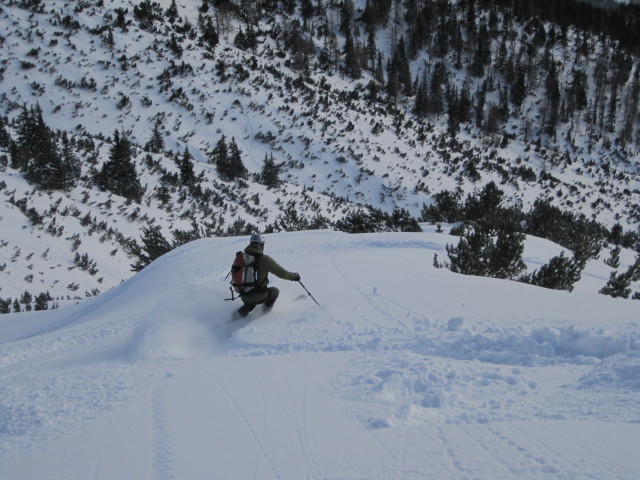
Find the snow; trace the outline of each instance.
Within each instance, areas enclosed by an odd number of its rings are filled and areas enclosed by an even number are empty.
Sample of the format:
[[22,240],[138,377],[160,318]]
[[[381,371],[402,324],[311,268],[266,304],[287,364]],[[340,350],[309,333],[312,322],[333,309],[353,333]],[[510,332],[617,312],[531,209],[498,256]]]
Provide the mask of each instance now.
[[[432,266],[434,253],[445,258],[444,247],[455,238],[436,232],[349,235],[328,230],[267,235],[266,251],[289,270],[296,271],[321,306],[317,306],[298,284],[271,278],[282,294],[271,313],[261,314],[258,309],[243,321],[227,322],[239,302],[224,301],[229,295],[224,279],[235,252],[244,247],[248,238],[210,238],[191,243],[167,254],[125,282],[96,297],[55,310],[0,316],[0,478],[187,479],[233,478],[286,479],[636,479],[640,474],[640,341],[637,302],[598,295],[581,285],[600,275],[596,262],[588,264],[583,279],[570,294],[507,281],[458,275]],[[560,251],[558,245],[529,237],[524,256],[531,270]]]

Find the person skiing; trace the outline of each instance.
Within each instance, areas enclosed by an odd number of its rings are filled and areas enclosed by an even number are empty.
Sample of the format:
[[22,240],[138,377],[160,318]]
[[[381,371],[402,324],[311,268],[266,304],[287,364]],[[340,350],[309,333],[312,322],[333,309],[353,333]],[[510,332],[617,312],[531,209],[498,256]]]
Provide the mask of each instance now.
[[255,257],[254,264],[257,274],[256,286],[249,291],[240,295],[243,304],[234,314],[234,318],[245,318],[257,305],[264,304],[264,311],[269,311],[273,306],[279,295],[279,291],[277,288],[268,286],[268,274],[272,273],[280,278],[292,281],[300,281],[300,275],[297,273],[289,272],[278,264],[274,259],[269,256],[264,254],[264,238],[262,234],[255,233],[251,235],[249,245],[245,248],[244,252]]

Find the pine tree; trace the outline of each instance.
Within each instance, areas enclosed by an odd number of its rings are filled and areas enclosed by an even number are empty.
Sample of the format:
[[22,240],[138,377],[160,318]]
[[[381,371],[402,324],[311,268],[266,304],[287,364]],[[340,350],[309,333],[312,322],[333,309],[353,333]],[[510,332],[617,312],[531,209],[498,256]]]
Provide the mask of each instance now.
[[371,27],[367,27],[367,42],[365,47],[367,58],[367,67],[370,72],[374,73],[376,66],[376,59],[378,51],[376,45],[375,30]]
[[416,93],[414,107],[414,112],[417,116],[422,117],[427,116],[429,108],[428,97],[428,88],[426,74],[426,69],[423,75],[422,80],[416,89]]
[[222,180],[227,181],[232,181],[241,178],[246,178],[247,174],[247,170],[242,161],[241,154],[234,137],[227,146],[226,138],[223,134],[213,151],[211,158],[211,162],[215,164],[217,172]]
[[409,211],[403,208],[395,207],[389,219],[388,223],[391,230],[403,232],[421,232],[422,230],[418,223],[417,219],[416,219],[410,215]]
[[[638,256],[633,264],[630,265],[627,271],[619,274],[616,272],[611,272],[609,282],[600,291],[599,293],[616,298],[629,298],[631,291],[631,283],[636,282],[640,280],[640,256]],[[636,298],[637,294],[633,297]]]
[[611,257],[605,260],[605,264],[606,264],[613,268],[618,268],[620,264],[620,258],[621,248],[618,244],[611,250]]
[[614,298],[628,298],[631,293],[631,279],[626,272],[619,274],[616,272],[611,272],[609,281],[607,283],[599,292],[599,293],[610,296]]
[[148,227],[142,227],[142,247],[134,240],[129,246],[129,252],[134,256],[138,257],[138,261],[131,265],[133,271],[140,271],[156,259],[173,249],[173,245],[162,235],[160,225]]
[[439,114],[444,112],[444,105],[443,101],[444,97],[444,92],[447,86],[447,71],[443,62],[438,62],[434,68],[429,94],[429,104],[431,109],[430,113],[435,114]]
[[377,13],[375,8],[369,0],[367,0],[365,6],[364,10],[361,16],[361,19],[364,23],[366,27],[368,32],[373,32],[377,23],[380,19],[378,18]]
[[520,281],[538,286],[551,289],[572,291],[574,284],[580,280],[581,276],[581,266],[573,259],[566,258],[563,251],[559,256],[553,257],[549,262],[533,273],[522,277]]
[[360,55],[361,53],[359,47],[355,44],[352,36],[350,32],[346,33],[345,50],[345,65],[346,73],[353,79],[359,79],[362,75],[362,69]]
[[196,176],[194,170],[194,165],[193,158],[190,153],[186,146],[184,152],[179,161],[180,179],[181,183],[185,186],[191,186],[195,184]]
[[384,83],[384,73],[382,57],[382,53],[378,52],[377,60],[374,75],[375,80],[381,87]]
[[230,177],[233,179],[246,178],[247,174],[247,170],[243,163],[241,153],[239,148],[234,138],[233,137],[229,145],[229,167]]
[[464,123],[469,122],[471,118],[471,113],[472,103],[470,95],[469,86],[468,82],[465,81],[460,92],[458,108],[459,116],[460,121]]
[[155,21],[161,21],[163,18],[162,8],[158,2],[147,0],[142,0],[138,5],[133,6],[133,15],[138,21],[141,29],[153,32],[155,31]]
[[139,181],[135,165],[132,159],[132,147],[129,141],[122,133],[122,137],[117,130],[114,133],[113,145],[110,150],[109,160],[104,163],[101,170],[96,176],[95,181],[99,188],[106,190],[130,200],[135,201],[139,203],[144,192],[144,190]]
[[461,203],[461,196],[460,192],[452,192],[443,190],[434,195],[434,205],[424,206],[422,210],[421,220],[436,223],[442,222],[447,223],[453,223],[462,220],[463,211],[464,209]]
[[44,0],[22,0],[21,5],[22,7],[37,13],[42,13],[44,8]]
[[346,35],[351,33],[354,16],[354,6],[352,0],[343,0],[340,4],[340,8],[339,12],[340,18],[339,29],[342,34]]
[[177,19],[179,15],[178,9],[175,0],[171,0],[171,4],[170,5],[165,12],[165,14],[168,19],[169,23],[174,24]]
[[521,232],[506,228],[499,230],[497,237],[495,241],[495,245],[490,254],[490,272],[489,276],[497,278],[514,279],[526,269],[526,265],[522,259],[522,255],[524,250],[524,243],[526,236]]
[[66,183],[65,188],[70,188],[81,175],[81,163],[74,152],[71,143],[68,138],[67,132],[66,131],[62,133],[62,139],[61,158],[66,174]]
[[460,124],[461,122],[459,104],[460,106],[459,98],[455,86],[448,95],[448,99],[447,106],[448,104],[447,117],[447,133],[454,139],[456,135],[460,130]]
[[502,201],[504,197],[504,192],[492,181],[484,186],[480,192],[476,195],[469,194],[466,199],[464,208],[466,220],[471,221],[482,222],[488,230],[496,230],[500,224],[505,212],[502,206]]
[[390,91],[392,93],[394,88],[401,92],[406,96],[411,96],[413,88],[409,62],[405,46],[404,38],[402,36],[397,44],[389,67],[389,78],[391,79],[393,74],[397,83]]
[[526,75],[525,68],[521,61],[516,62],[513,82],[511,86],[511,100],[513,104],[518,109],[522,104],[527,94],[526,79]]
[[12,140],[10,135],[6,127],[7,125],[6,118],[0,116],[0,148],[8,148],[10,145]]
[[0,314],[7,314],[11,312],[11,305],[12,301],[11,298],[5,299],[1,297],[0,298]]
[[387,71],[387,77],[386,92],[390,101],[395,105],[397,101],[397,99],[400,89],[399,72],[398,72],[396,63],[391,61],[392,62],[388,62]]
[[129,10],[121,7],[114,8],[116,14],[116,18],[113,23],[114,26],[121,29],[121,31],[126,32],[127,30],[127,23],[126,16]]
[[149,140],[145,145],[144,150],[148,152],[157,154],[162,152],[165,146],[163,136],[159,128],[160,123],[161,122],[157,121],[154,126],[151,136]]
[[269,188],[276,188],[280,183],[279,175],[282,167],[282,165],[276,163],[272,154],[266,154],[263,163],[259,178],[259,182]]
[[38,311],[47,310],[49,307],[48,302],[54,300],[48,292],[42,292],[35,297],[34,310]]
[[42,116],[42,111],[39,105],[32,107],[28,110],[25,104],[18,119],[18,126],[17,157],[14,161],[14,165],[20,168],[25,174],[25,178],[30,182],[44,189],[64,190],[72,187],[79,173],[79,165],[74,156],[69,154],[69,150],[65,146],[66,159],[61,156],[57,146],[54,133],[45,123]]
[[499,227],[496,234],[485,226],[479,223],[471,223],[463,226],[463,233],[457,246],[446,245],[446,249],[450,260],[450,267],[453,272],[465,274],[510,279],[516,278],[526,267],[522,259],[525,236],[522,232],[517,231],[513,221],[507,222]]
[[216,166],[217,169],[222,168],[228,163],[228,151],[225,134],[223,134],[216,144],[212,152],[210,159],[210,163]]
[[475,117],[475,122],[477,127],[481,128],[483,124],[484,118],[484,111],[486,102],[487,94],[487,82],[485,81],[478,88],[476,94]]
[[624,232],[623,227],[618,223],[611,228],[611,231],[608,237],[608,240],[615,245],[619,245],[623,242]]
[[468,226],[466,229],[457,246],[446,245],[446,249],[450,262],[450,269],[454,272],[468,275],[487,276],[489,271],[489,253],[492,248],[492,242],[490,236],[479,229]]
[[551,61],[549,70],[545,85],[546,85],[546,114],[545,133],[551,136],[555,136],[556,128],[559,116],[560,91],[558,81],[556,66],[554,61]]
[[209,51],[212,51],[217,45],[219,41],[219,37],[215,27],[210,17],[207,16],[202,28],[201,37],[200,37],[203,44]]
[[308,22],[313,16],[315,12],[315,8],[311,0],[302,0],[300,8],[301,10],[301,14],[303,18],[304,26],[306,29]]
[[487,54],[487,50],[489,49],[488,40],[488,36],[486,32],[486,26],[482,25],[481,31],[483,32],[481,36],[480,33],[475,44],[473,60],[469,66],[469,70],[472,75],[479,78],[484,76],[485,72],[485,65]]

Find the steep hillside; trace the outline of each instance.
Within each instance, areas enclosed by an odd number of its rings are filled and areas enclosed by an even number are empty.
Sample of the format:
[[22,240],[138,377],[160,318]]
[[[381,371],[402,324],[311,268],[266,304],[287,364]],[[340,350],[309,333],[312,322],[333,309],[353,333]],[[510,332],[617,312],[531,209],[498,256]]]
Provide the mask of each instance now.
[[[399,2],[259,2],[85,1],[5,1],[0,11],[2,62],[0,68],[1,154],[0,170],[2,233],[0,237],[1,297],[15,299],[26,291],[34,295],[48,291],[53,298],[81,297],[102,291],[130,276],[132,241],[139,241],[145,229],[158,227],[166,238],[242,234],[254,229],[273,231],[328,227],[362,204],[389,211],[400,207],[418,218],[436,193],[446,190],[466,195],[494,180],[505,191],[507,202],[527,209],[539,198],[612,227],[619,222],[628,231],[638,230],[638,59],[634,52],[619,48],[618,40],[537,17],[529,21],[483,2],[426,2],[420,8]],[[37,105],[62,150],[62,131],[69,135],[68,151],[79,160],[80,170],[72,189],[47,191],[28,183],[14,143],[21,144],[24,111]],[[134,201],[104,188],[96,178],[113,151],[115,132],[132,142],[132,160],[144,192]],[[246,173],[236,176],[220,171],[220,146],[236,152]],[[276,182],[268,182],[264,167],[273,160]],[[557,98],[548,77],[554,64]]]

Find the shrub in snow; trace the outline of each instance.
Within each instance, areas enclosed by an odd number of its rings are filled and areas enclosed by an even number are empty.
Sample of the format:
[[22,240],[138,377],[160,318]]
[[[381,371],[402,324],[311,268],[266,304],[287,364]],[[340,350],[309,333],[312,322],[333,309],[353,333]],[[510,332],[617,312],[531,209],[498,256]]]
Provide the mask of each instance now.
[[566,258],[563,251],[559,256],[554,257],[545,265],[531,274],[525,275],[519,280],[522,282],[551,289],[572,291],[575,283],[581,279],[581,266],[573,259]]
[[143,244],[141,247],[137,242],[133,241],[129,247],[130,253],[138,258],[137,262],[131,265],[133,271],[139,271],[156,259],[175,248],[168,242],[162,234],[160,226],[153,226],[151,227],[142,227],[143,233],[141,240]]
[[603,226],[594,221],[589,220],[583,215],[578,215],[564,211],[544,200],[536,200],[533,207],[526,215],[525,228],[526,233],[548,239],[573,251],[577,262],[584,263],[590,258],[596,258],[605,243],[609,233]]
[[[627,271],[619,274],[616,271],[611,273],[608,283],[601,289],[599,293],[616,298],[628,298],[631,294],[631,282],[640,280],[640,257],[638,257],[633,265],[631,265]],[[634,300],[638,296],[634,295]]]
[[369,207],[368,211],[362,210],[349,214],[334,224],[337,230],[349,233],[386,232],[419,232],[421,229],[416,219],[410,216],[408,211],[400,208],[396,208],[391,215],[373,207]]
[[514,278],[522,272],[526,267],[522,259],[522,255],[524,248],[525,235],[514,228],[502,227],[495,236],[486,228],[478,224],[467,224],[462,227],[462,236],[457,246],[446,245],[446,249],[450,262],[450,268],[453,272],[471,275],[510,279]]

